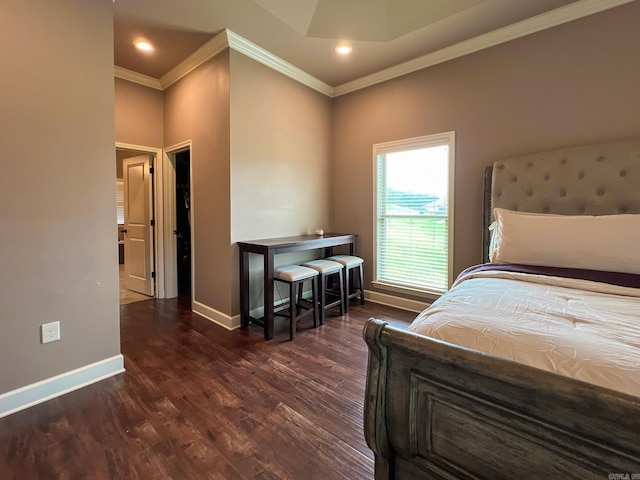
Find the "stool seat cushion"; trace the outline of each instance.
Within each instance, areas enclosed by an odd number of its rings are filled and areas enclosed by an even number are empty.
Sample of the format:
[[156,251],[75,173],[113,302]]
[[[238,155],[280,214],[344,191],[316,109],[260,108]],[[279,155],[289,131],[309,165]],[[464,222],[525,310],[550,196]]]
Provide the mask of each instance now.
[[274,275],[277,279],[289,282],[294,282],[302,280],[313,277],[318,275],[318,271],[304,266],[293,265],[291,266],[286,266],[278,268],[274,271]]
[[363,263],[363,259],[359,257],[348,255],[337,255],[326,258],[327,259],[341,264],[348,268],[352,268],[362,264]]
[[343,268],[342,264],[334,261],[328,260],[315,260],[304,263],[304,266],[311,268],[317,271],[321,274],[331,274],[339,272]]

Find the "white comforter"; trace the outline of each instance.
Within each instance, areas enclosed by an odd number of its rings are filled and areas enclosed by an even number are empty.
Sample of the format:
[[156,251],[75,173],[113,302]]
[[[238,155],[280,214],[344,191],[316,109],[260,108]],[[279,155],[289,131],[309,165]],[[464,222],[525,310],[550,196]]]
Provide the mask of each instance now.
[[475,273],[459,279],[449,292],[420,314],[410,326],[409,330],[431,337],[518,362],[640,397],[640,289],[613,286],[590,281],[507,272],[489,271]]

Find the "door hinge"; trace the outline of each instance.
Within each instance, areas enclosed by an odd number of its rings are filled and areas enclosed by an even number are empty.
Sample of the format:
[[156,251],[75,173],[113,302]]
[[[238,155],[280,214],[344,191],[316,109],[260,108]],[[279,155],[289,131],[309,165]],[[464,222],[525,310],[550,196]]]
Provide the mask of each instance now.
[[149,173],[153,175],[154,173],[154,167],[152,166],[150,166],[149,171]]
[[150,221],[150,226],[155,226],[155,221],[156,220],[152,219]]
[[151,274],[151,278],[155,279],[156,277],[156,273],[154,270]]

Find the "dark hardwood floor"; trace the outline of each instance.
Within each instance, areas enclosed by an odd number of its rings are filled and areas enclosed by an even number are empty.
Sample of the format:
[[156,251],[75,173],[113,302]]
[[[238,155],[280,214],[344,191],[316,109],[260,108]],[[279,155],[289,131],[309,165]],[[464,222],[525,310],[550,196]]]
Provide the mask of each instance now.
[[370,479],[374,476],[372,455],[362,436],[362,414],[367,350],[361,335],[365,320],[374,315],[398,326],[407,325],[415,314],[370,303],[364,306],[353,304],[347,316],[329,316],[324,326],[314,329],[309,318],[299,324],[296,339],[290,343],[286,320],[277,319],[274,340],[266,342],[259,326],[229,332],[190,312],[182,300],[148,300],[121,306],[121,341],[127,372],[20,412],[0,420],[0,480],[55,479]]

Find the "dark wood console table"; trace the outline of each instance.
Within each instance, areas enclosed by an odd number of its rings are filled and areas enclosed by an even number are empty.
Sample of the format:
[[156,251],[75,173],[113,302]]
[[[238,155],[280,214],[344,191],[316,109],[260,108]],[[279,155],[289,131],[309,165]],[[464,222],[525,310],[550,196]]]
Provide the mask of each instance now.
[[[241,324],[242,328],[246,328],[250,322],[263,326],[265,339],[269,340],[273,337],[274,327],[274,258],[276,254],[325,248],[325,256],[331,254],[332,246],[349,245],[349,255],[356,255],[356,234],[347,234],[327,233],[323,235],[305,235],[257,240],[246,242],[238,242],[240,258],[240,296]],[[257,318],[250,316],[249,301],[249,253],[253,253],[263,255],[264,261],[264,318]]]

